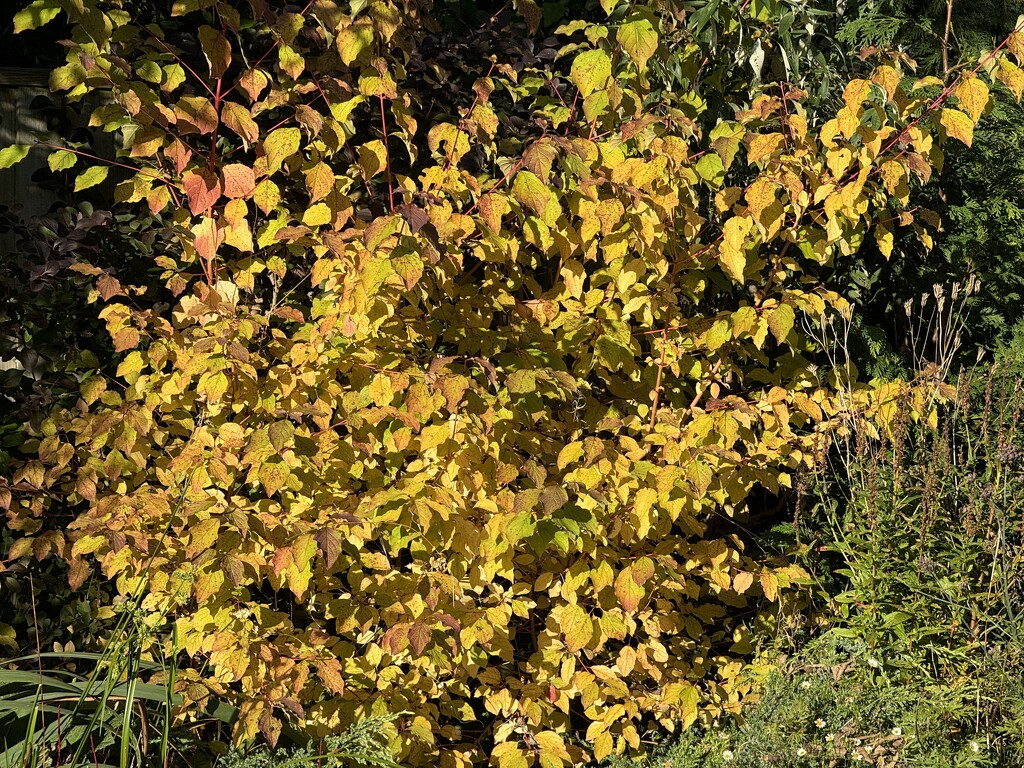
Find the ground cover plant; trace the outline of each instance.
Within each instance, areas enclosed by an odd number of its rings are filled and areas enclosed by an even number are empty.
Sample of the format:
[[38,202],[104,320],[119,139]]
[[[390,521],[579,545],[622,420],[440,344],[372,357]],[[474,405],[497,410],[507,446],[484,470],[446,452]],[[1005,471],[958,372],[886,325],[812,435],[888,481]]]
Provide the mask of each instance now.
[[[715,20],[713,44],[691,32],[683,4],[604,1],[574,17],[521,0],[466,28],[441,27],[430,2],[313,2],[304,7],[208,0],[176,1],[169,16],[133,3],[37,0],[14,19],[25,30],[68,19],[67,64],[53,71],[51,86],[73,101],[101,88],[110,95],[89,123],[120,138],[116,158],[97,157],[83,139],[49,147],[49,167],[80,194],[115,181],[115,204],[139,215],[102,224],[131,244],[124,263],[77,248],[70,270],[93,280],[88,299],[108,334],[112,360],[72,364],[73,382],[12,450],[10,471],[0,485],[9,565],[54,568],[85,601],[99,647],[109,647],[119,605],[132,607],[136,667],[116,673],[110,685],[167,685],[167,727],[200,724],[227,705],[236,744],[315,740],[296,752],[257,751],[239,760],[320,760],[336,733],[364,720],[377,723],[401,765],[562,767],[641,750],[652,727],[672,731],[738,714],[759,683],[748,668],[759,639],[798,607],[810,572],[791,556],[750,548],[739,522],[776,503],[827,454],[833,434],[889,434],[906,420],[933,424],[956,389],[932,378],[865,385],[813,332],[852,317],[844,272],[867,242],[887,257],[904,236],[929,246],[938,219],[917,200],[951,141],[970,147],[975,125],[991,108],[991,84],[1024,92],[1024,34],[1015,33],[948,82],[910,74],[902,57],[879,55],[825,103],[786,81],[766,81],[747,57],[734,69],[716,55],[745,48],[750,20],[769,25],[777,7],[749,2]],[[112,750],[129,763],[130,707],[114,708]],[[0,149],[6,167],[40,146]],[[28,739],[48,740],[29,712]],[[174,680],[149,665],[165,658]]]

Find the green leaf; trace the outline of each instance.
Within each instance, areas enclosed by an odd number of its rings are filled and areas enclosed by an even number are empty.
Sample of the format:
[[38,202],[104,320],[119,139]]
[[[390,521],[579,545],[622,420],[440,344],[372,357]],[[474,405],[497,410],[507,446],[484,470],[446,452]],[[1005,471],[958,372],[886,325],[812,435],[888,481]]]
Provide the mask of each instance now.
[[725,169],[722,158],[717,154],[709,153],[700,158],[695,167],[697,173],[711,188],[716,189],[722,185],[725,177]]
[[27,155],[30,149],[29,145],[17,145],[12,145],[0,150],[0,169],[5,169],[14,165],[24,159]]
[[622,24],[617,33],[616,40],[635,62],[641,71],[645,70],[648,61],[658,48],[659,40],[658,33],[651,21],[645,17],[634,17],[634,19]]
[[61,6],[59,0],[35,0],[30,5],[13,15],[14,30],[16,34],[43,26],[53,20],[61,12]]
[[525,206],[541,218],[551,198],[550,189],[536,175],[529,171],[520,171],[517,175],[513,184],[512,193],[516,200]]
[[92,166],[79,175],[75,180],[74,191],[78,192],[93,187],[103,182],[106,178],[109,172],[109,166]]
[[610,58],[607,52],[600,50],[592,50],[579,54],[575,59],[571,67],[570,77],[579,90],[583,98],[589,96],[596,91],[605,87],[612,71]]

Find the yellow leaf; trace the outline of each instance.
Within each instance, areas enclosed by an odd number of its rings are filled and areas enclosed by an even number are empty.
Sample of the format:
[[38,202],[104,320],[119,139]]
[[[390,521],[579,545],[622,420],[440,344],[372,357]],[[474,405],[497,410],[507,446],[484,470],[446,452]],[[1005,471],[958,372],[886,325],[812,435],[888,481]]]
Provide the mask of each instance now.
[[1016,99],[1019,101],[1024,93],[1024,72],[1021,68],[1004,58],[999,58],[999,68],[996,75],[997,78],[1009,87],[1014,94]]
[[637,584],[630,569],[626,568],[619,573],[615,580],[615,594],[621,607],[626,611],[630,613],[634,612],[637,608],[645,595],[645,591],[643,587]]
[[954,93],[960,105],[971,117],[975,123],[982,117],[989,103],[990,95],[988,86],[979,78],[974,75],[963,80],[955,89]]
[[793,308],[787,304],[781,304],[770,313],[769,322],[769,328],[780,345],[784,342],[790,331],[793,327],[795,319],[795,314]]
[[314,203],[322,199],[327,196],[329,192],[333,190],[335,181],[334,173],[326,163],[320,162],[315,165],[305,173],[305,178],[306,186],[310,196],[310,202]]
[[748,572],[738,572],[733,579],[733,588],[736,592],[744,593],[753,585],[753,575]]
[[776,576],[769,572],[761,572],[759,579],[762,590],[766,598],[770,601],[775,601],[778,594],[778,580]]
[[874,234],[878,246],[880,251],[887,259],[891,258],[894,245],[894,238],[893,234],[885,225],[880,223],[876,226]]
[[775,201],[776,197],[776,188],[775,184],[764,178],[759,178],[753,182],[747,190],[745,196],[748,205],[748,209],[754,220],[759,221],[763,211]]
[[611,75],[611,60],[607,52],[600,50],[590,50],[579,54],[574,60],[571,67],[570,76],[584,98],[589,96],[596,91],[605,87]]
[[498,768],[528,768],[528,764],[525,753],[521,750],[516,742],[504,742],[494,746],[491,752],[491,762],[495,764]]
[[888,98],[893,99],[902,79],[899,72],[891,66],[887,65],[883,65],[875,70],[872,76],[872,82],[878,85],[885,91]]
[[589,643],[593,635],[593,622],[583,607],[578,604],[564,606],[559,617],[559,626],[565,639],[567,649],[575,654]]
[[563,470],[569,465],[574,463],[584,455],[583,445],[581,441],[575,441],[563,447],[560,451],[557,458],[556,463],[559,470]]
[[288,128],[280,128],[273,131],[267,136],[263,143],[263,148],[266,158],[268,174],[272,174],[279,170],[285,159],[298,152],[301,136],[299,128],[292,127]]
[[612,734],[606,730],[596,736],[593,741],[593,754],[595,762],[601,762],[612,753],[614,746]]
[[361,22],[349,26],[341,30],[336,37],[336,46],[341,59],[346,66],[350,66],[355,61],[366,51],[371,49],[374,37],[372,24],[365,22]]
[[538,217],[542,217],[547,205],[551,198],[551,193],[548,187],[532,172],[523,170],[517,174],[512,188],[513,197],[519,202],[534,212]]
[[273,182],[268,179],[264,179],[256,188],[253,194],[253,199],[256,204],[264,214],[268,214],[276,208],[281,199],[279,187]]
[[960,141],[969,147],[971,146],[973,139],[973,135],[974,123],[969,115],[956,109],[948,108],[943,108],[940,114],[940,123],[946,130],[947,135]]
[[746,266],[745,238],[752,228],[752,220],[747,216],[733,216],[726,221],[723,230],[723,239],[719,254],[719,262],[724,272],[735,281],[742,283]]
[[756,134],[750,140],[748,147],[748,164],[752,164],[761,160],[771,155],[777,148],[784,138],[783,134],[779,133],[773,133],[769,134]]
[[852,113],[857,114],[870,93],[871,87],[871,82],[861,79],[854,79],[849,82],[844,90],[843,99],[847,107]]

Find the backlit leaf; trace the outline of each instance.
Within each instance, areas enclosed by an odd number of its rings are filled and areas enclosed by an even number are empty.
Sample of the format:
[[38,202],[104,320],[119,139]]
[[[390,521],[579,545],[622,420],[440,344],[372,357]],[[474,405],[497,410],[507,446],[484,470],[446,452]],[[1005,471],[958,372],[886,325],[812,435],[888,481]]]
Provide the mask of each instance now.
[[571,69],[571,78],[583,97],[587,97],[596,91],[605,87],[611,75],[611,61],[607,53],[602,50],[591,50],[579,54],[573,61]]

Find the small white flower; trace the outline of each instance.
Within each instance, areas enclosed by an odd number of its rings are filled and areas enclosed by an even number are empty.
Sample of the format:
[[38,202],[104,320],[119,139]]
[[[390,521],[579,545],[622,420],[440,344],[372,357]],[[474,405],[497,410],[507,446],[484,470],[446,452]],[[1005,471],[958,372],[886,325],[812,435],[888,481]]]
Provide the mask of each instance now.
[[826,723],[824,719],[820,718],[819,718],[815,720],[815,726],[820,729],[825,727]]
[[831,743],[829,742],[833,742],[835,737],[834,734],[829,734],[825,736],[825,741]]
[[864,747],[865,753],[870,754],[871,753],[873,749],[873,745],[868,745]]
[[809,680],[804,680],[801,684],[801,688],[805,690],[810,688],[812,684]]
[[860,752],[856,752],[854,756],[854,760],[857,761],[862,761],[864,758],[863,754],[860,753]]
[[732,761],[734,757],[733,751],[729,750],[725,750],[722,754],[722,759],[727,762]]
[[898,737],[902,735],[902,729],[899,727],[894,727],[891,732],[892,734],[893,735]]
[[727,740],[728,738],[728,734],[724,731],[720,731],[717,735],[720,740]]
[[860,746],[862,742],[862,740],[858,738],[854,740],[854,745],[856,746]]
[[875,669],[879,668],[879,663],[877,659],[871,658],[869,658],[867,663],[871,667]]
[[980,751],[980,744],[976,741],[971,741],[969,745],[972,752],[977,753]]
[[798,757],[802,757],[806,755],[808,751],[804,748],[802,747],[798,748],[798,749],[796,753]]

